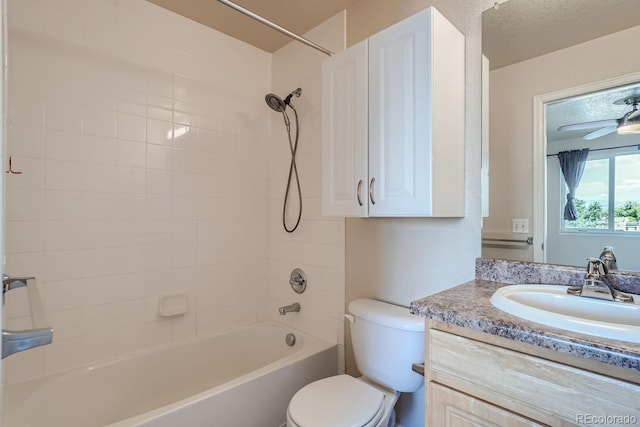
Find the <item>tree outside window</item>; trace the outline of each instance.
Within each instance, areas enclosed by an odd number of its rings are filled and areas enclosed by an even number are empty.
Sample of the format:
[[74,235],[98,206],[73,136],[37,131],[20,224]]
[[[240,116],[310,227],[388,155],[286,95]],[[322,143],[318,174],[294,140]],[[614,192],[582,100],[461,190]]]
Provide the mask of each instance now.
[[575,205],[579,217],[573,221],[564,220],[562,228],[566,231],[602,231],[625,232],[640,232],[640,154],[636,151],[632,153],[604,153],[590,154],[586,164],[582,179],[576,191]]

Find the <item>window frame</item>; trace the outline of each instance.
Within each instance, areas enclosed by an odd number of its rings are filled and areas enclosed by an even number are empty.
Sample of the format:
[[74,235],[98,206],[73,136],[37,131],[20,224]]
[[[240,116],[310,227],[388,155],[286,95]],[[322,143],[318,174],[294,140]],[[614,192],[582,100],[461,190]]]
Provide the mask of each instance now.
[[566,203],[566,196],[568,192],[568,188],[561,173],[560,180],[560,184],[561,188],[559,194],[561,199],[560,206],[560,226],[559,233],[581,234],[588,235],[610,235],[636,237],[640,237],[640,228],[634,231],[620,230],[615,230],[615,194],[616,158],[627,155],[640,154],[640,146],[633,145],[628,147],[618,148],[606,148],[590,151],[586,161],[608,159],[608,205],[606,209],[608,213],[607,224],[607,229],[566,227],[566,221],[564,218],[564,207]]

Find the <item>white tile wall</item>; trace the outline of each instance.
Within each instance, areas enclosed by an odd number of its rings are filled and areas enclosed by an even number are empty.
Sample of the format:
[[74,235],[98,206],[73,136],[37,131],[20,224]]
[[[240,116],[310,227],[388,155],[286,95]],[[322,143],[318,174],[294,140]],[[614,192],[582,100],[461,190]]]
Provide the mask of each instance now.
[[[321,65],[326,56],[298,43],[291,43],[273,54],[272,91],[283,97],[298,87],[302,88],[302,96],[292,100],[300,116],[300,136],[296,158],[303,195],[303,218],[298,228],[292,235],[285,232],[281,223],[283,196],[285,191],[290,159],[290,150],[283,120],[281,114],[271,113],[272,131],[270,206],[271,220],[269,224],[270,240],[270,293],[269,316],[273,318],[298,327],[310,333],[341,345],[339,369],[344,372],[344,334],[345,274],[344,257],[345,239],[344,219],[324,218],[321,214],[321,152],[322,134],[321,130],[322,90]],[[335,52],[344,50],[345,28],[345,15],[340,13],[308,33],[308,38]],[[303,268],[309,280],[307,290],[301,296],[292,291],[288,282],[291,270],[297,267]],[[290,227],[295,223],[297,216],[297,193],[291,191],[287,221]],[[279,316],[277,307],[295,302],[302,304],[301,312]],[[289,112],[292,123],[295,117]]]
[[[142,0],[9,0],[9,119],[7,151],[20,175],[6,175],[6,272],[17,275],[35,275],[54,331],[54,344],[6,358],[5,381],[14,382],[70,368],[222,328],[231,328],[272,317],[338,344],[344,345],[344,221],[320,216],[321,62],[325,56],[293,42],[272,56]],[[298,230],[290,236],[281,229],[280,220],[289,153],[281,117],[266,107],[262,99],[268,91],[284,96],[297,87],[303,87],[303,97],[296,99],[302,128],[298,161],[304,196],[304,217]],[[184,289],[191,311],[181,318],[165,319],[156,315],[159,294]],[[335,51],[344,49],[344,14],[339,14],[308,34]],[[25,293],[11,292],[5,307],[5,327],[30,327]],[[308,291],[299,297],[290,290],[287,279],[292,268],[303,267],[309,279]],[[278,317],[278,306],[300,300],[302,313]]]
[[[268,317],[262,309],[268,300],[269,254],[270,111],[264,104],[263,95],[271,90],[271,55],[141,0],[9,0],[9,121],[7,151],[20,175],[6,175],[6,272],[17,275],[36,275],[48,317],[55,331],[54,344],[6,358],[6,381],[13,382],[89,363],[220,328],[233,327]],[[184,289],[191,311],[181,318],[163,319],[156,314],[159,293]],[[25,294],[15,293],[6,303],[5,327],[28,326]]]

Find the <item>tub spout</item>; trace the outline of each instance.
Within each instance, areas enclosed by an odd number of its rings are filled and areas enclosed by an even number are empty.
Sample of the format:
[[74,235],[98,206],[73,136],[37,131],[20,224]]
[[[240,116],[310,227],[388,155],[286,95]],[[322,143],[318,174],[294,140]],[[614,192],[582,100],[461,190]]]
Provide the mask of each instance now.
[[297,302],[290,305],[280,307],[279,310],[280,315],[286,315],[286,313],[291,312],[300,312],[301,307],[299,303],[298,304]]

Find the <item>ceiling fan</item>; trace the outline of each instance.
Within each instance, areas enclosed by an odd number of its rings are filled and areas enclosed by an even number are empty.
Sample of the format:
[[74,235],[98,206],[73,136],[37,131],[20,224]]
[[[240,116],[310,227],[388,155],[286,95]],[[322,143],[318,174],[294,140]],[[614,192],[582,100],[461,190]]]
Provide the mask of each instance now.
[[631,134],[640,133],[640,113],[638,106],[640,105],[640,95],[634,95],[614,101],[614,105],[627,105],[632,106],[632,109],[619,119],[612,119],[600,120],[582,123],[565,125],[558,127],[558,132],[567,131],[572,131],[593,129],[597,129],[583,136],[581,139],[590,140],[610,134],[617,131],[618,134]]

